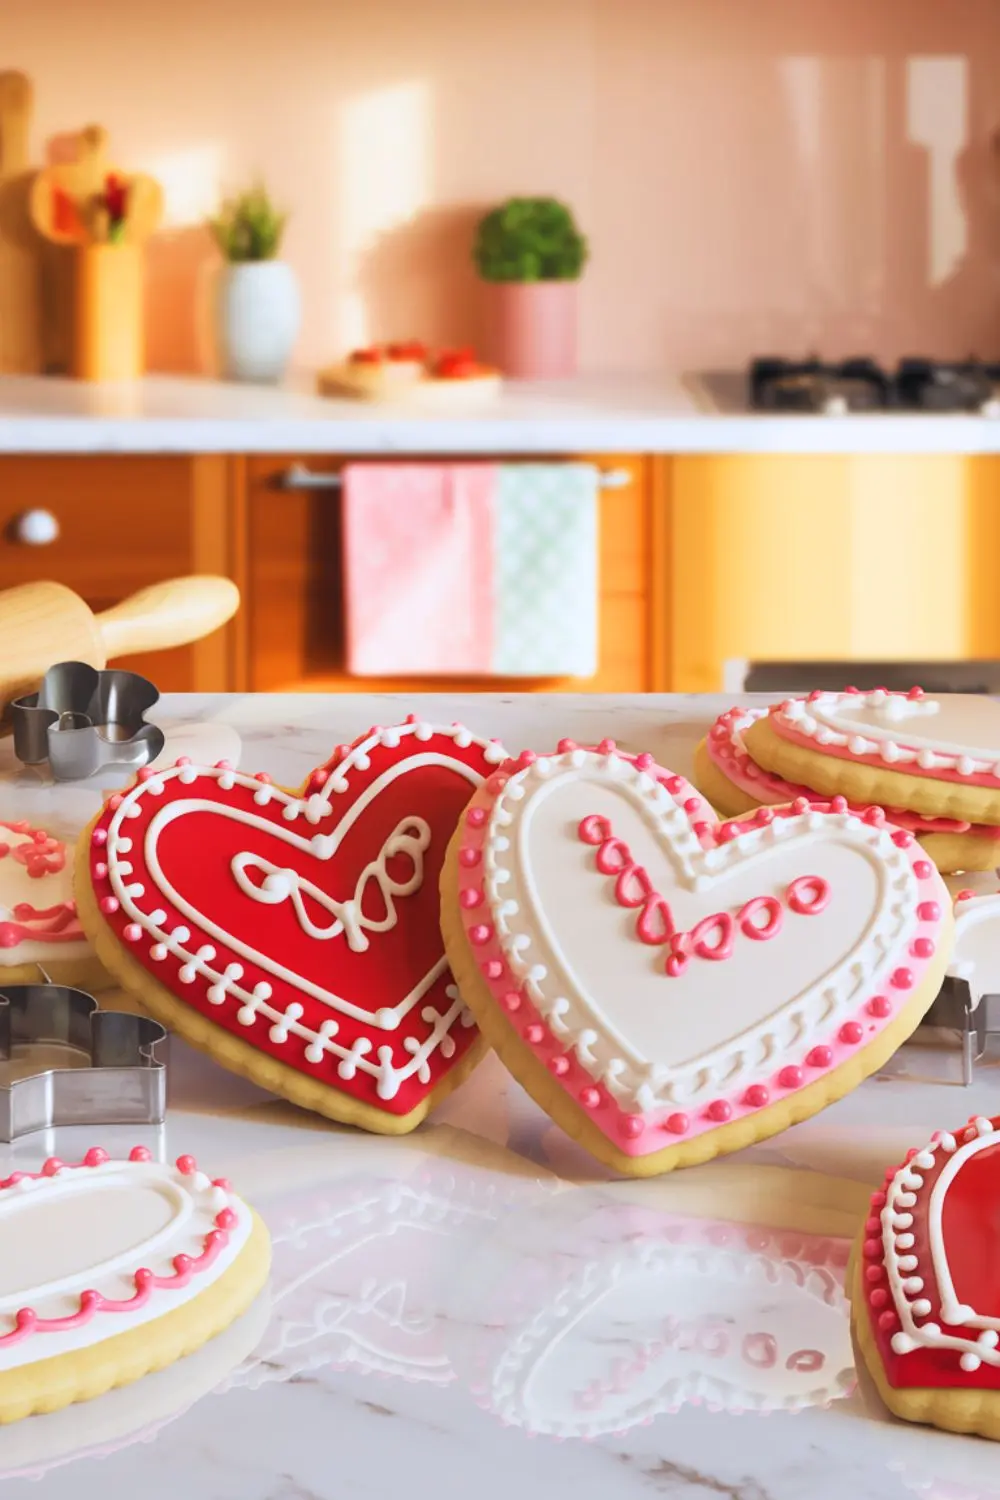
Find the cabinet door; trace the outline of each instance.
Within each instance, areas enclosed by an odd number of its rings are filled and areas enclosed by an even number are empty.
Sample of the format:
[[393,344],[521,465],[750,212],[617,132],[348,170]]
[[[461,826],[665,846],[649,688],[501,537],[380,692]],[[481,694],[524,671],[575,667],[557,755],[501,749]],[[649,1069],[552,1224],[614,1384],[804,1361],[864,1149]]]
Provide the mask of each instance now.
[[670,583],[663,622],[670,658],[666,684],[674,691],[719,692],[726,661],[927,661],[1000,656],[1000,612],[994,578],[1000,529],[1000,459],[946,455],[721,455],[678,457],[671,462]]
[[246,465],[246,531],[244,595],[251,604],[247,625],[247,670],[249,685],[259,691],[498,691],[640,692],[651,687],[651,499],[648,461],[639,455],[583,455],[584,459],[625,482],[602,491],[600,511],[600,670],[592,679],[398,679],[349,678],[344,669],[343,601],[340,488],[284,488],[284,478],[295,465],[315,476],[336,474],[346,460],[293,455],[249,458]]
[[[38,580],[54,580],[76,591],[97,614],[151,583],[199,572],[231,573],[227,461],[220,457],[18,457],[0,457],[0,589]],[[120,659],[116,664],[148,676],[163,691],[222,691],[230,686],[230,631],[226,629],[192,646]],[[73,641],[66,641],[66,659],[73,659]],[[27,540],[33,535],[46,539],[39,546]]]

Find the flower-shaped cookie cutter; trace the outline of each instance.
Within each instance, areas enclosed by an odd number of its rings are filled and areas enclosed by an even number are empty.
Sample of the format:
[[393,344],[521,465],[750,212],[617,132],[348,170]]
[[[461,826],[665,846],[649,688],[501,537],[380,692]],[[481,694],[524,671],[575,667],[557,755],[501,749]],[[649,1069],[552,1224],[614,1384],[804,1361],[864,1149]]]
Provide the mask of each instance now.
[[160,1125],[166,1116],[168,1032],[158,1023],[135,1014],[101,1010],[93,996],[67,986],[47,983],[0,988],[0,1143],[9,1143],[40,1130],[75,1125]]
[[61,781],[83,779],[108,766],[141,767],[157,757],[164,747],[163,730],[145,723],[144,715],[160,698],[155,685],[135,673],[113,669],[100,671],[82,662],[62,662],[48,669],[38,692],[13,701],[9,709],[16,757],[28,766],[48,762],[54,779]]

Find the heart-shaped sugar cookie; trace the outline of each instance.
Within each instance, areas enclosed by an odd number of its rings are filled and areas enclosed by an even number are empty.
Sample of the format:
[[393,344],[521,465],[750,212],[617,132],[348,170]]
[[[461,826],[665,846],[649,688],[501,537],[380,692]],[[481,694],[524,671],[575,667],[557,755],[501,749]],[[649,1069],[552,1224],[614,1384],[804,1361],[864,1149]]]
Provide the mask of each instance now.
[[452,968],[465,998],[509,1067],[554,1119],[600,1159],[621,1171],[645,1175],[735,1150],[816,1112],[879,1067],[918,1023],[936,995],[948,956],[952,905],[939,875],[908,832],[887,828],[879,808],[868,818],[845,812],[763,808],[745,820],[709,827],[691,812],[693,790],[683,780],[610,751],[574,749],[548,757],[527,754],[499,769],[474,796],[452,844],[443,886],[442,923]]
[[506,754],[496,742],[484,743],[460,725],[443,730],[411,719],[403,725],[371,731],[313,775],[300,793],[278,788],[265,776],[184,763],[140,777],[131,789],[114,797],[82,839],[77,897],[82,920],[109,967],[155,1017],[238,1073],[323,1115],[386,1133],[406,1132],[465,1077],[485,1050],[448,970],[437,918],[437,885],[445,850],[468,798]]
[[888,1169],[883,1188],[874,1195],[856,1259],[852,1303],[859,1346],[886,1404],[902,1418],[1000,1439],[1000,1283],[996,1271],[996,1207],[1000,1178],[1000,1120],[976,1117],[957,1133],[937,1132],[923,1150],[910,1152],[903,1166]]

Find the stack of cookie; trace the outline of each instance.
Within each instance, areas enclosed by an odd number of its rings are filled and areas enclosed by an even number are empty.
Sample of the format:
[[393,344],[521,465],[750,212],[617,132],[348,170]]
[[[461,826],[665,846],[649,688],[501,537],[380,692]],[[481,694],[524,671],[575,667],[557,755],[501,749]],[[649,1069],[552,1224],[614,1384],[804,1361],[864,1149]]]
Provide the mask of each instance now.
[[769,709],[733,708],[721,716],[696,751],[696,784],[720,814],[731,817],[759,807],[843,797],[851,810],[881,807],[891,823],[914,834],[942,873],[993,870],[1000,864],[1000,707],[988,699],[968,694],[934,698],[915,687],[908,693],[875,691],[814,692],[804,699],[789,699]]

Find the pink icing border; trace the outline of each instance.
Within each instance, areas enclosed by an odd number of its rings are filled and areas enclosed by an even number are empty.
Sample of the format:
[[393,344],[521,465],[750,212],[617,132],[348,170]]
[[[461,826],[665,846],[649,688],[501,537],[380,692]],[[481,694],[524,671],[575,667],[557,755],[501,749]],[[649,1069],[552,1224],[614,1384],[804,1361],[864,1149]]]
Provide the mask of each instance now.
[[[755,721],[767,715],[769,711],[734,707],[719,716],[706,738],[706,751],[715,768],[732,784],[763,805],[777,805],[803,798],[815,806],[827,801],[808,788],[789,782],[757,765],[746,748],[736,721],[749,716]],[[947,818],[927,818],[901,809],[885,808],[889,822],[919,835],[934,833],[959,834],[968,832],[1000,839],[1000,826],[983,825]],[[863,815],[867,805],[845,802],[843,809]],[[836,798],[831,806],[844,800]]]
[[[215,1228],[205,1236],[202,1253],[196,1258],[181,1254],[173,1258],[174,1273],[167,1276],[158,1276],[142,1267],[134,1273],[135,1295],[123,1301],[111,1300],[92,1290],[80,1292],[78,1311],[68,1316],[49,1319],[41,1318],[28,1306],[16,1312],[14,1328],[0,1338],[0,1351],[37,1334],[72,1331],[89,1323],[97,1313],[126,1313],[140,1309],[147,1304],[155,1290],[176,1290],[186,1288],[194,1276],[209,1269],[229,1243],[229,1232],[238,1221],[233,1209],[225,1208],[216,1215]],[[54,1177],[61,1172],[100,1168],[110,1160],[108,1153],[96,1146],[79,1163],[65,1164],[57,1158],[48,1159],[39,1173],[15,1172],[0,1182],[0,1193],[12,1189],[25,1180],[36,1181]],[[194,1157],[180,1156],[175,1165],[183,1175],[194,1175],[198,1169]],[[138,1146],[129,1153],[128,1161],[147,1162],[153,1159],[148,1148]],[[228,1190],[229,1183],[219,1178],[212,1185]]]
[[[787,699],[768,710],[774,731],[785,741],[827,756],[900,774],[917,776],[926,779],[994,789],[1000,788],[1000,775],[982,772],[962,774],[956,768],[940,767],[921,768],[915,759],[902,764],[889,762],[879,754],[855,754],[846,746],[819,743],[816,737],[788,727],[783,715],[787,704],[794,702],[809,702],[826,695],[818,691],[802,699]],[[901,749],[917,754],[917,747],[908,745],[903,737],[894,737],[894,741]],[[845,689],[845,695],[855,696],[861,694],[859,689]],[[858,733],[864,737],[864,726],[859,726]],[[921,690],[913,689],[911,694],[920,694]],[[904,694],[892,694],[897,697],[911,696]]]
[[[458,854],[460,919],[483,979],[512,1028],[611,1142],[626,1155],[640,1157],[660,1151],[752,1114],[794,1094],[857,1055],[859,1047],[875,1038],[895,1019],[911,989],[917,988],[939,943],[942,922],[952,906],[935,867],[907,830],[897,830],[892,840],[910,858],[924,912],[906,941],[911,949],[905,963],[911,977],[905,985],[885,984],[886,993],[872,994],[833,1035],[813,1035],[803,1046],[799,1064],[786,1058],[771,1076],[687,1111],[663,1107],[649,1114],[626,1112],[553,1033],[510,968],[491,922],[486,940],[471,944],[470,929],[484,926],[481,866],[493,802],[511,775],[542,758],[527,750],[517,759],[506,762],[473,796],[465,812]],[[718,847],[742,832],[781,817],[799,816],[808,811],[845,815],[830,803],[806,803],[801,799],[790,806],[758,809],[752,814],[715,824],[701,835],[702,847]],[[680,806],[700,796],[686,780],[655,764],[649,756],[648,767]],[[882,808],[871,808],[863,814],[846,814],[878,828],[887,822]],[[919,939],[927,941],[927,951],[914,954],[912,948]],[[570,741],[560,741],[559,754],[578,748]],[[612,741],[601,741],[601,754],[615,749]]]

